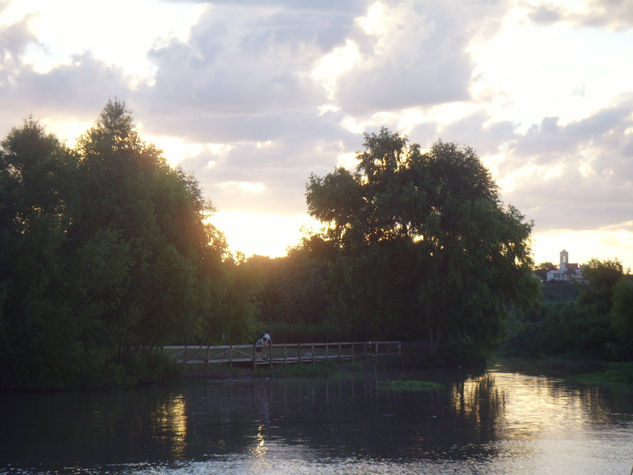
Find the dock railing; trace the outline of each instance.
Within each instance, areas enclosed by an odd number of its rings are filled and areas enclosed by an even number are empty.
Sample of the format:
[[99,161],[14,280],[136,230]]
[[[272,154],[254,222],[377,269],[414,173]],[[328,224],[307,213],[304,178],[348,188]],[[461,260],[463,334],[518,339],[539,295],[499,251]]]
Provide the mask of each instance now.
[[197,345],[164,346],[163,350],[173,355],[179,363],[187,365],[202,365],[206,366],[217,364],[233,366],[235,364],[243,365],[249,362],[254,368],[261,365],[285,365],[297,363],[310,363],[314,364],[319,361],[332,360],[352,360],[363,357],[401,356],[402,346],[400,341],[364,341],[360,342],[293,343],[287,343],[273,344],[269,347],[259,346],[260,352],[256,344],[207,346]]

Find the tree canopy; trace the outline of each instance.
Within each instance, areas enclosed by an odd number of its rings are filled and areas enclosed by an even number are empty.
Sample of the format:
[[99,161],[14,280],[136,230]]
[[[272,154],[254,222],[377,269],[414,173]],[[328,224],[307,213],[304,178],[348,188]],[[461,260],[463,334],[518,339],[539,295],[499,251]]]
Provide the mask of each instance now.
[[339,168],[323,177],[312,175],[307,186],[307,201],[310,214],[327,225],[320,239],[335,250],[328,285],[330,313],[340,324],[362,329],[367,337],[424,338],[430,352],[456,345],[483,351],[488,350],[501,334],[503,320],[510,305],[530,306],[537,301],[538,285],[531,273],[532,262],[530,248],[531,227],[515,207],[502,207],[494,181],[473,150],[441,141],[434,144],[428,152],[422,152],[417,144],[410,145],[406,137],[383,128],[378,134],[367,134],[354,172]]
[[205,220],[212,207],[204,200],[196,179],[168,165],[160,150],[140,139],[130,113],[122,102],[109,101],[93,127],[82,136],[74,149],[67,148],[31,119],[9,133],[0,148],[0,262],[0,361],[2,385],[16,387],[58,387],[99,384],[110,379],[114,384],[131,375],[134,366],[159,345],[185,341],[230,342],[250,338],[252,312],[246,288],[239,286],[223,235]]

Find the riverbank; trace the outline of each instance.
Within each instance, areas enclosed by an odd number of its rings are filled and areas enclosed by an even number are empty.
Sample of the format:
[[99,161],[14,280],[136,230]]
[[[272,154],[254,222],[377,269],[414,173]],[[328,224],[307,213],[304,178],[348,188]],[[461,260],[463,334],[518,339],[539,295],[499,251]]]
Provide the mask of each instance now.
[[633,362],[612,362],[603,370],[596,372],[577,375],[568,378],[572,381],[584,384],[613,385],[628,386],[633,392]]

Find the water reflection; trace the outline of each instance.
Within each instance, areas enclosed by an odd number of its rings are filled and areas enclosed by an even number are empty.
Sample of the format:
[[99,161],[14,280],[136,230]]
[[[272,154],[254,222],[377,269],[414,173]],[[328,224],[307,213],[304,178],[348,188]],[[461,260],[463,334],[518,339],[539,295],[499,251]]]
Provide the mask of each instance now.
[[[401,372],[393,375],[370,375],[329,380],[267,380],[177,387],[148,387],[130,391],[12,395],[0,395],[0,473],[17,467],[35,471],[77,469],[114,472],[173,471],[232,471],[242,473],[312,472],[410,472],[547,473],[550,469],[567,474],[571,467],[604,471],[605,466],[626,473],[630,470],[629,449],[633,444],[633,402],[629,395],[571,385],[558,378],[522,374],[500,366],[484,371]],[[427,392],[397,392],[381,389],[378,380],[388,377],[431,380],[443,383],[444,389]]]
[[186,405],[183,395],[176,394],[165,400],[156,407],[152,412],[150,416],[154,437],[166,441],[171,447],[171,453],[173,458],[177,460],[183,459],[186,449],[187,427]]

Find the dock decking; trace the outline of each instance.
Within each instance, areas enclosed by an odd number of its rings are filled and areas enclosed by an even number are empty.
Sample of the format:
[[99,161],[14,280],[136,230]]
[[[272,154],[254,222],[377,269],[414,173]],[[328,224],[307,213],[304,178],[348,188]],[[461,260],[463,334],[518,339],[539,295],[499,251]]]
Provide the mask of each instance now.
[[250,365],[254,368],[265,365],[284,365],[302,363],[310,363],[314,364],[319,361],[332,360],[350,360],[361,357],[378,357],[394,355],[401,356],[401,341],[368,341],[364,342],[301,343],[272,344],[270,348],[261,347],[261,353],[257,353],[257,345],[188,346],[164,346],[163,350],[173,355],[179,363],[187,365]]

